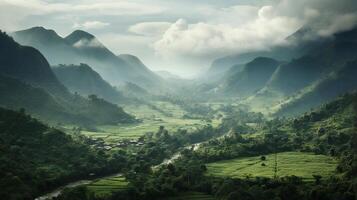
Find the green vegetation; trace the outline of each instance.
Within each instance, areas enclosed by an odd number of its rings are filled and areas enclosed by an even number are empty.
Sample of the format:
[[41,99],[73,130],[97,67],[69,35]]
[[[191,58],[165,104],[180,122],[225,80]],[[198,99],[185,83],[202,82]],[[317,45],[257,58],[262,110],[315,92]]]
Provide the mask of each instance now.
[[0,184],[1,188],[0,192],[0,196],[5,199],[31,199],[44,192],[52,189],[65,183],[78,179],[87,177],[92,173],[99,175],[103,175],[119,170],[125,166],[125,159],[119,154],[108,155],[104,152],[93,149],[84,143],[85,139],[80,136],[78,138],[72,137],[58,130],[48,127],[27,115],[21,109],[21,113],[3,109],[0,109],[0,161]]
[[93,192],[96,197],[107,197],[111,195],[112,195],[112,193],[127,189],[128,182],[126,181],[124,177],[123,177],[117,176],[119,177],[112,177],[98,180],[93,182],[86,186],[87,187],[89,191]]
[[[293,152],[285,152],[283,153],[278,153],[277,156],[278,170],[277,174],[279,177],[290,176],[297,176],[302,178],[305,180],[314,180],[313,175],[318,175],[327,178],[334,174],[338,161],[331,157],[323,155],[315,155],[311,153]],[[222,161],[207,164],[208,174],[210,175],[236,178],[255,177],[265,177],[274,178],[274,154],[268,154],[263,162],[259,156]]]
[[215,200],[215,198],[213,196],[198,192],[185,192],[183,193],[178,195],[174,197],[168,197],[164,199],[166,200]]
[[[209,122],[203,119],[188,119],[183,117],[187,112],[180,108],[180,107],[168,102],[151,102],[150,105],[126,106],[125,111],[134,115],[141,121],[141,123],[131,124],[105,125],[101,126],[97,126],[95,131],[82,131],[83,134],[94,138],[101,138],[110,143],[115,142],[119,140],[126,139],[136,139],[148,133],[153,133],[157,131],[160,126],[164,126],[168,131],[173,132],[179,129],[183,129],[192,132],[198,129],[203,127],[208,124],[212,124],[213,127],[217,127],[219,123],[219,120],[213,120]],[[165,109],[165,112],[160,111]]]

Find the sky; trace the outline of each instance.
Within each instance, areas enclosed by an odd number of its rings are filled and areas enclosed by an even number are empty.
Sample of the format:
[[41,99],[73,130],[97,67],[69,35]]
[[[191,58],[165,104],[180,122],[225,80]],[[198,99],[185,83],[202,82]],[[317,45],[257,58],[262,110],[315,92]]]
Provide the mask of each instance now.
[[29,28],[35,26],[42,26],[48,29],[54,29],[60,36],[65,36],[77,29],[81,29],[93,34],[106,46],[116,54],[132,54],[138,56],[151,70],[162,70],[169,71],[182,76],[191,76],[207,69],[214,59],[233,54],[238,54],[256,50],[267,50],[276,45],[288,45],[284,39],[303,26],[309,25],[320,37],[330,37],[333,33],[349,29],[357,24],[357,1],[353,0],[200,0],[70,0],[0,0],[0,29],[10,32]]

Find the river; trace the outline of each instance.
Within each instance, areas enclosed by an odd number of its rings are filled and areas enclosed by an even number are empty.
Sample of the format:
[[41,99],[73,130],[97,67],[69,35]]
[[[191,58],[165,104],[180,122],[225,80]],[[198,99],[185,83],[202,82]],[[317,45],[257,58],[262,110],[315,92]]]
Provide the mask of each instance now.
[[[100,179],[112,178],[115,177],[122,176],[121,172],[116,174],[114,174],[97,178],[96,179],[88,180],[89,179],[80,180],[73,182],[69,183],[54,190],[53,191],[36,198],[34,199],[37,200],[44,200],[51,199],[55,197],[57,197],[61,194],[63,190],[67,188],[71,188],[83,185],[87,185],[96,181]],[[152,167],[155,168],[156,168],[162,165],[168,164],[173,162],[179,158],[180,158],[181,154],[180,151],[176,153],[168,159],[166,159],[161,163],[158,165]],[[193,149],[194,151],[197,150],[202,142],[194,144],[184,147],[186,149]]]

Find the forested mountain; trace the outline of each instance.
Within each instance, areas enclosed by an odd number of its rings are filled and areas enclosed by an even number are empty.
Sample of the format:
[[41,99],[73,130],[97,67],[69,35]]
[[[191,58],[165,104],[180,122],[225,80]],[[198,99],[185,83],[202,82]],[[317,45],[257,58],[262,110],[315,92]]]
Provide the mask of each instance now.
[[12,39],[3,33],[0,33],[0,73],[4,75],[10,76],[21,80],[33,85],[33,86],[45,88],[47,90],[55,94],[62,95],[66,94],[67,90],[57,79],[51,69],[46,60],[43,56],[37,49],[30,47],[22,46],[13,41]]
[[133,117],[124,112],[120,107],[93,96],[87,99],[80,96],[71,94],[57,79],[45,58],[35,49],[31,47],[25,47],[18,44],[10,37],[4,33],[0,33],[0,71],[2,86],[1,105],[15,109],[23,108],[27,109],[32,113],[44,120],[55,122],[77,123],[86,125],[94,123],[107,124],[105,123],[133,122]]
[[330,74],[326,77],[319,80],[290,97],[277,106],[278,110],[274,115],[287,115],[289,116],[298,114],[306,111],[310,109],[332,100],[338,96],[344,93],[355,91],[357,90],[357,61],[347,62],[342,68],[335,71]]
[[226,77],[223,83],[222,82],[221,90],[225,93],[229,95],[235,95],[241,97],[245,97],[253,94],[258,90],[265,86],[265,85],[279,65],[281,63],[271,58],[259,57],[244,65],[242,71],[234,72],[234,70],[238,70],[233,67],[229,70],[225,76]]
[[[352,30],[337,34],[334,35],[334,38],[327,41],[318,48],[310,49],[309,53],[284,65],[280,66],[268,84],[268,87],[283,93],[289,95],[309,85],[313,82],[340,68],[347,62],[356,58],[357,47],[356,36],[357,29],[352,29]],[[345,37],[346,34],[350,37]]]
[[77,93],[81,95],[86,96],[94,94],[104,99],[115,103],[119,103],[124,98],[121,93],[112,86],[107,82],[96,72],[89,66],[85,64],[81,63],[80,65],[63,65],[55,66],[52,68],[55,74],[60,81],[73,93]]
[[161,80],[161,78],[152,72],[136,58],[128,60],[126,56],[116,56],[108,49],[94,36],[86,32],[79,30],[75,31],[64,38],[60,37],[55,31],[46,29],[42,27],[34,27],[29,29],[15,32],[11,34],[18,43],[25,45],[32,46],[40,50],[49,61],[51,65],[66,64],[74,64],[85,63],[91,66],[106,80],[115,85],[119,85],[127,81],[133,82],[147,88],[158,87]]
[[[354,68],[351,62],[357,58],[357,28],[337,33],[329,37],[322,37],[317,35],[313,35],[313,31],[307,27],[303,27],[286,39],[290,44],[290,46],[282,47],[276,47],[268,52],[253,52],[244,54],[237,56],[231,56],[217,60],[212,63],[231,63],[236,62],[236,64],[226,70],[225,74],[220,76],[220,80],[216,85],[220,85],[218,91],[225,91],[234,96],[239,97],[248,97],[244,102],[256,111],[264,111],[265,113],[284,112],[286,115],[290,109],[295,114],[303,112],[315,107],[344,93],[357,89],[352,79],[346,77],[347,73],[354,74]],[[284,60],[273,68],[269,68],[269,64],[261,63],[261,69],[271,69],[265,72],[265,76],[257,76],[246,70],[248,64],[242,65],[241,62],[251,59],[253,60],[266,55],[270,55],[272,59],[281,58]],[[251,88],[243,88],[247,86]],[[328,91],[328,87],[332,88]]]

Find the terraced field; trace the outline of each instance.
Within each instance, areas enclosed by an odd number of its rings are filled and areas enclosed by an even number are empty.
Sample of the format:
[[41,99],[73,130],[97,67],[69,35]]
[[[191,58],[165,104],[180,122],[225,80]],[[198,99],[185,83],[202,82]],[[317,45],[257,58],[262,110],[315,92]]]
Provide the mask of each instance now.
[[165,198],[165,200],[215,200],[215,198],[213,196],[204,194],[203,193],[195,192],[186,192],[188,193],[184,193],[176,197],[173,197]]
[[[277,167],[278,169],[277,174],[279,177],[295,175],[301,177],[306,181],[310,181],[313,180],[313,175],[319,175],[325,178],[333,174],[338,162],[331,157],[323,155],[315,155],[311,153],[293,152],[277,153]],[[227,177],[242,178],[249,176],[258,177],[274,177],[274,154],[270,154],[266,156],[266,161],[261,161],[260,156],[234,159],[211,163],[207,164],[208,174],[215,176]],[[262,165],[263,162],[265,166]]]
[[88,189],[94,192],[97,197],[103,197],[108,196],[112,194],[112,192],[116,192],[121,190],[125,190],[127,186],[128,182],[126,182],[124,177],[109,177],[111,178],[101,179],[100,180],[90,183],[91,184],[87,185]]
[[[134,115],[139,119],[143,121],[142,123],[134,124],[123,124],[115,126],[98,126],[96,131],[82,131],[82,133],[88,136],[95,138],[103,138],[107,142],[115,142],[122,139],[134,139],[139,137],[143,135],[148,132],[156,132],[159,128],[159,126],[165,126],[166,129],[170,131],[175,131],[178,129],[185,129],[189,131],[192,131],[209,123],[205,121],[200,119],[183,119],[182,117],[186,112],[182,110],[179,106],[170,103],[164,102],[155,102],[154,108],[147,105],[133,106],[125,107],[125,111]],[[213,120],[210,124],[217,126],[220,122],[217,120]],[[163,113],[153,108],[166,111]]]

